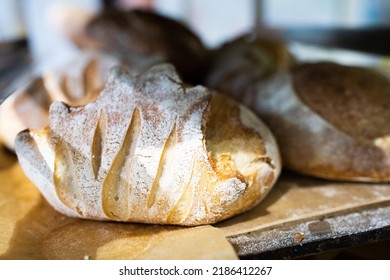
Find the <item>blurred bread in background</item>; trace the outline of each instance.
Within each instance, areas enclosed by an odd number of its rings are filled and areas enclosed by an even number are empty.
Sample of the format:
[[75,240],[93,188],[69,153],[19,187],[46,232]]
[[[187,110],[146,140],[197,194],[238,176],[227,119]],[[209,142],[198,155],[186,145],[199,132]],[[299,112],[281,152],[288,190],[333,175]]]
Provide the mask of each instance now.
[[173,64],[185,81],[194,84],[199,83],[206,70],[208,59],[208,52],[199,37],[186,26],[178,21],[158,14],[150,11],[140,10],[121,11],[119,10],[107,10],[97,15],[90,20],[85,27],[83,36],[74,37],[78,45],[83,48],[99,50],[119,57],[124,60],[147,60],[153,58],[159,62],[169,62]]
[[250,86],[270,76],[279,72],[288,70],[294,64],[294,60],[288,48],[287,44],[280,40],[270,37],[259,37],[252,35],[247,35],[228,42],[213,51],[210,67],[204,82],[209,87],[216,89],[233,97],[238,101],[242,101],[246,92]]
[[40,129],[48,124],[48,118],[49,108],[52,102],[57,101],[61,101],[74,106],[78,106],[83,105],[96,99],[102,89],[108,73],[112,66],[121,64],[116,58],[106,55],[90,52],[84,52],[79,54],[65,66],[55,69],[46,72],[40,76],[35,78],[27,85],[18,90],[1,105],[0,110],[0,139],[9,149],[13,150],[16,135],[21,131],[27,128]]
[[281,151],[284,167],[291,169],[300,173],[328,179],[353,181],[382,182],[390,181],[390,128],[389,124],[390,92],[390,81],[385,75],[373,69],[326,62],[299,64],[290,70],[276,75],[255,85],[247,92],[248,98],[244,99],[244,103],[252,108],[269,125],[277,140]]

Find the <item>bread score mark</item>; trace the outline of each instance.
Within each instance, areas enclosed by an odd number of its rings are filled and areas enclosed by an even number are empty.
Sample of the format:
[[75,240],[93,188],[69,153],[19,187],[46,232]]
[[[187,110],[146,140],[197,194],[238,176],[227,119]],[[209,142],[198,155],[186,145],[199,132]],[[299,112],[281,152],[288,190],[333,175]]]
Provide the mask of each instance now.
[[76,173],[74,172],[75,168],[75,164],[73,160],[72,150],[67,143],[59,139],[56,140],[55,147],[54,174],[53,178],[55,189],[59,199],[67,206],[72,209],[75,209],[78,214],[83,215],[85,206],[83,202],[84,201],[82,193],[78,183],[78,179]]
[[176,131],[177,127],[175,122],[167,139],[164,145],[158,166],[156,175],[150,190],[147,204],[150,209],[155,203],[157,199],[157,195],[158,189],[160,185],[160,179],[166,176],[170,176],[172,172],[172,167],[174,159],[175,153],[175,147],[177,143],[177,135]]
[[91,145],[92,152],[91,150],[92,158],[92,167],[94,175],[96,180],[98,179],[99,173],[101,166],[103,149],[105,145],[106,140],[107,126],[107,117],[105,112],[104,109],[103,109],[98,120],[93,138],[92,147]]
[[129,203],[129,199],[132,187],[128,176],[130,173],[131,167],[134,159],[138,141],[141,135],[141,124],[142,118],[139,109],[135,108],[125,136],[122,142],[122,145],[118,152],[104,181],[103,184],[102,196],[103,208],[104,213],[110,218],[116,220],[128,220],[130,210]]
[[194,171],[195,160],[193,160],[191,167],[190,177],[187,184],[186,185],[182,192],[181,196],[171,210],[167,218],[167,223],[173,223],[173,224],[182,222],[187,216],[189,213],[192,207],[194,199],[192,184],[192,180]]

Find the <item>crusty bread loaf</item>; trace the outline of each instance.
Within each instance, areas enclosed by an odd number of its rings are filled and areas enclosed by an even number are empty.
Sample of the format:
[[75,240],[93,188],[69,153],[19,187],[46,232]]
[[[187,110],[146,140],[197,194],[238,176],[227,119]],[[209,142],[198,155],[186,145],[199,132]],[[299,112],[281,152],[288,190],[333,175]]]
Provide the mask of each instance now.
[[117,59],[110,56],[91,52],[82,52],[61,69],[48,71],[41,76],[34,79],[26,86],[20,89],[5,101],[0,108],[0,139],[9,149],[13,150],[15,138],[18,133],[26,128],[39,129],[45,127],[48,123],[48,114],[50,104],[54,101],[62,101],[75,106],[85,104],[94,100],[98,95],[103,87],[104,82],[107,77],[110,68],[121,63]]
[[284,166],[301,173],[329,179],[343,180],[383,182],[390,181],[390,124],[388,120],[390,116],[390,81],[383,75],[373,70],[324,62],[299,65],[291,71],[276,76],[266,81],[261,82],[251,88],[242,102],[251,106],[257,114],[263,118],[270,127],[276,137],[280,147]]
[[85,29],[85,44],[83,47],[101,50],[120,57],[121,60],[130,60],[130,64],[134,64],[133,60],[141,61],[152,60],[159,62],[168,62],[174,65],[182,78],[187,82],[194,84],[198,84],[207,66],[208,60],[207,61],[208,52],[196,34],[191,31],[188,27],[178,21],[166,17],[149,11],[141,10],[122,11],[118,10],[107,10],[93,18],[87,25]]
[[254,37],[249,34],[226,43],[213,52],[211,65],[205,80],[205,85],[227,94],[240,102],[244,94],[251,85],[260,81],[276,73],[289,69],[294,62],[294,60],[285,43],[279,40],[275,39]]
[[119,69],[114,70],[98,100],[83,107],[71,107],[59,102],[53,104],[50,109],[50,124],[45,130],[27,130],[20,133],[16,141],[16,150],[19,161],[28,177],[34,182],[54,208],[67,215],[91,219],[163,224],[197,225],[217,222],[252,208],[262,200],[274,184],[280,172],[281,165],[277,146],[270,131],[253,113],[226,97],[212,92],[201,86],[190,87],[182,83],[172,66],[167,63],[154,67],[139,77],[132,77]]

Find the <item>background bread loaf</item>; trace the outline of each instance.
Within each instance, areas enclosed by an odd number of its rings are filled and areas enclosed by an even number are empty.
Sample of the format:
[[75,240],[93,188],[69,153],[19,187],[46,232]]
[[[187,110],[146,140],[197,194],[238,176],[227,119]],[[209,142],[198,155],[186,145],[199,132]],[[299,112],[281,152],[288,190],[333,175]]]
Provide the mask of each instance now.
[[48,123],[48,118],[49,108],[52,102],[57,101],[62,101],[74,106],[83,105],[96,99],[102,89],[110,68],[121,63],[117,59],[110,56],[97,53],[87,52],[82,52],[63,67],[49,71],[34,79],[26,86],[21,88],[4,102],[0,108],[0,139],[9,149],[13,150],[15,138],[18,133],[26,128],[37,129],[44,128]]
[[251,88],[252,92],[247,96],[255,96],[254,103],[248,99],[245,103],[252,104],[252,108],[266,121],[276,136],[281,150],[283,161],[286,167],[301,173],[329,179],[379,182],[390,181],[390,126],[388,122],[390,103],[390,81],[380,73],[369,69],[339,65],[334,63],[312,63],[295,66],[291,71],[276,76]]
[[132,64],[144,61],[154,61],[154,63],[168,62],[173,64],[183,79],[187,82],[194,84],[199,83],[205,72],[208,62],[208,52],[196,34],[183,24],[177,21],[149,11],[139,10],[124,11],[116,10],[107,10],[96,16],[87,24],[84,34],[84,42],[81,47],[96,49],[112,54]]
[[212,61],[204,82],[206,85],[227,94],[240,102],[245,93],[251,85],[269,77],[274,74],[288,69],[294,64],[294,60],[287,47],[284,42],[276,39],[255,37],[250,35],[246,35],[226,43],[219,48],[213,51]]

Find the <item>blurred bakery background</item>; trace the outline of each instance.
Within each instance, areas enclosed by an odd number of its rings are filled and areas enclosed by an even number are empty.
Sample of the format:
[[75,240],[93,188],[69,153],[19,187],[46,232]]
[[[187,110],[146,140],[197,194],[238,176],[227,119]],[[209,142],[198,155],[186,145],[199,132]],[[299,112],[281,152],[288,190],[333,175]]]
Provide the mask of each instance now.
[[[317,46],[336,47],[366,52],[372,55],[390,55],[390,36],[388,36],[390,23],[390,2],[383,0],[347,0],[343,1],[331,0],[295,0],[291,1],[279,0],[216,0],[212,1],[202,0],[70,0],[0,0],[0,89],[4,89],[5,85],[24,67],[25,62],[34,61],[34,67],[43,70],[65,61],[77,48],[72,41],[85,24],[95,15],[107,9],[116,9],[127,10],[136,8],[152,10],[185,23],[198,35],[206,46],[213,48],[242,34],[255,31],[262,36],[277,36],[295,45],[290,46],[297,58],[308,59],[326,58],[350,62],[369,64],[378,62],[371,57],[362,56],[357,53],[344,53],[340,56],[333,50],[316,48]],[[314,44],[314,48],[306,45],[303,49],[297,42]]]
[[[296,59],[301,60],[333,60],[341,63],[374,66],[387,71],[390,67],[390,1],[377,0],[224,0],[91,0],[0,0],[0,101],[12,91],[18,83],[17,78],[30,71],[44,71],[65,62],[77,52],[80,32],[92,17],[106,10],[113,9],[123,10],[138,9],[151,10],[184,23],[194,31],[208,48],[216,48],[222,44],[243,34],[252,33],[256,36],[277,38],[285,41]],[[389,241],[383,241],[374,245],[318,255],[312,258],[359,258],[363,259],[388,258]]]

